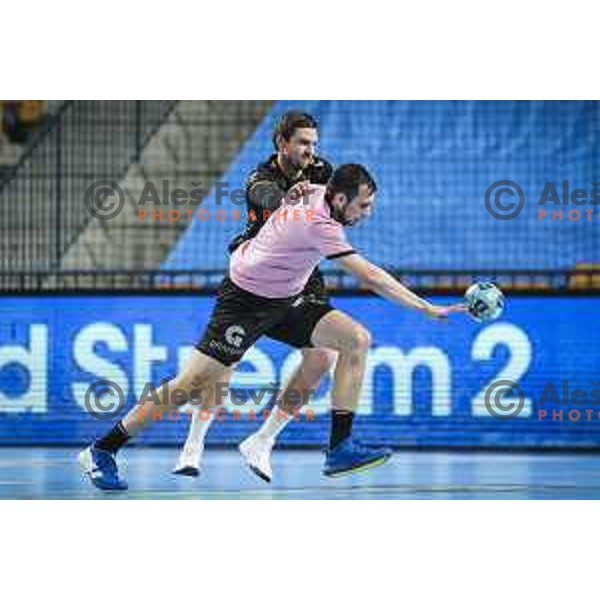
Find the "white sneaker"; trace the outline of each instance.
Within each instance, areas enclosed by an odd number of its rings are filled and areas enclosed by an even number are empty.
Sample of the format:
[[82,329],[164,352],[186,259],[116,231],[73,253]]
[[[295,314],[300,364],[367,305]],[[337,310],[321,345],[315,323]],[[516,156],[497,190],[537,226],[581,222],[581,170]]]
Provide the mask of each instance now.
[[272,478],[272,471],[270,459],[274,441],[255,434],[253,434],[240,443],[238,448],[249,468],[260,478],[269,483]]
[[198,477],[200,473],[200,464],[204,449],[204,445],[189,448],[188,447],[184,447],[180,455],[175,469],[173,470],[173,474],[194,477]]

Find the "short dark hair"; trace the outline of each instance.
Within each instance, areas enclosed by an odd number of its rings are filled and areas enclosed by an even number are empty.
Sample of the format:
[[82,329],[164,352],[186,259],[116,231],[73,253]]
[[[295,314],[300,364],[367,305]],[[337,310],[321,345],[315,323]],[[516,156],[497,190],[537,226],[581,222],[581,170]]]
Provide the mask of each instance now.
[[306,128],[318,129],[318,124],[315,118],[309,114],[304,112],[292,110],[283,114],[278,121],[274,129],[272,138],[274,146],[277,150],[277,138],[281,137],[287,141],[291,138],[297,129]]
[[344,164],[335,169],[327,185],[326,199],[330,201],[336,193],[344,193],[350,202],[352,200],[359,195],[359,189],[361,185],[367,185],[372,194],[377,191],[377,186],[375,180],[365,167],[359,164]]

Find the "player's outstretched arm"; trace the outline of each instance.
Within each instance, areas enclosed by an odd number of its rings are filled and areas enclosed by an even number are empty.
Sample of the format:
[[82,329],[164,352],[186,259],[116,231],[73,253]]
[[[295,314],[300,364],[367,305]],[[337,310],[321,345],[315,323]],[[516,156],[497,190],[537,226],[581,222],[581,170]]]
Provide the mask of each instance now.
[[414,293],[384,270],[358,254],[352,254],[336,259],[341,268],[358,278],[363,284],[377,294],[399,304],[422,311],[429,316],[436,318],[445,318],[450,314],[456,312],[466,312],[466,306],[462,304],[443,306],[434,305]]

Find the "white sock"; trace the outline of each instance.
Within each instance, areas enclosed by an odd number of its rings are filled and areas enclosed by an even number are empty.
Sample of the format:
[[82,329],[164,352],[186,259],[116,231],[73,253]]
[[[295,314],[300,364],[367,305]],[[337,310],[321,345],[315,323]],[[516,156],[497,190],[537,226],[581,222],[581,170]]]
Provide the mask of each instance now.
[[292,419],[288,412],[287,418],[284,418],[284,411],[275,406],[256,434],[274,441],[279,434],[287,425]]
[[193,449],[196,450],[202,445],[203,445],[206,434],[214,418],[214,412],[209,412],[203,409],[200,416],[200,409],[196,409],[192,416],[190,428],[184,447],[184,451]]

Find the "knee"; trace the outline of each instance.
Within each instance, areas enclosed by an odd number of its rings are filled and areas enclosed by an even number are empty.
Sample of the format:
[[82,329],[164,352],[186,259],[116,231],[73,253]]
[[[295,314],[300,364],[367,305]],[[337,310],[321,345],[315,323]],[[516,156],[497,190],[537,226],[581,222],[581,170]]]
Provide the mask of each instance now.
[[360,353],[367,353],[371,346],[372,340],[370,332],[362,326],[355,326],[348,337],[347,342],[348,349],[353,352]]
[[312,348],[304,354],[303,361],[305,369],[320,376],[330,371],[336,361],[337,355],[335,351],[324,348]]

